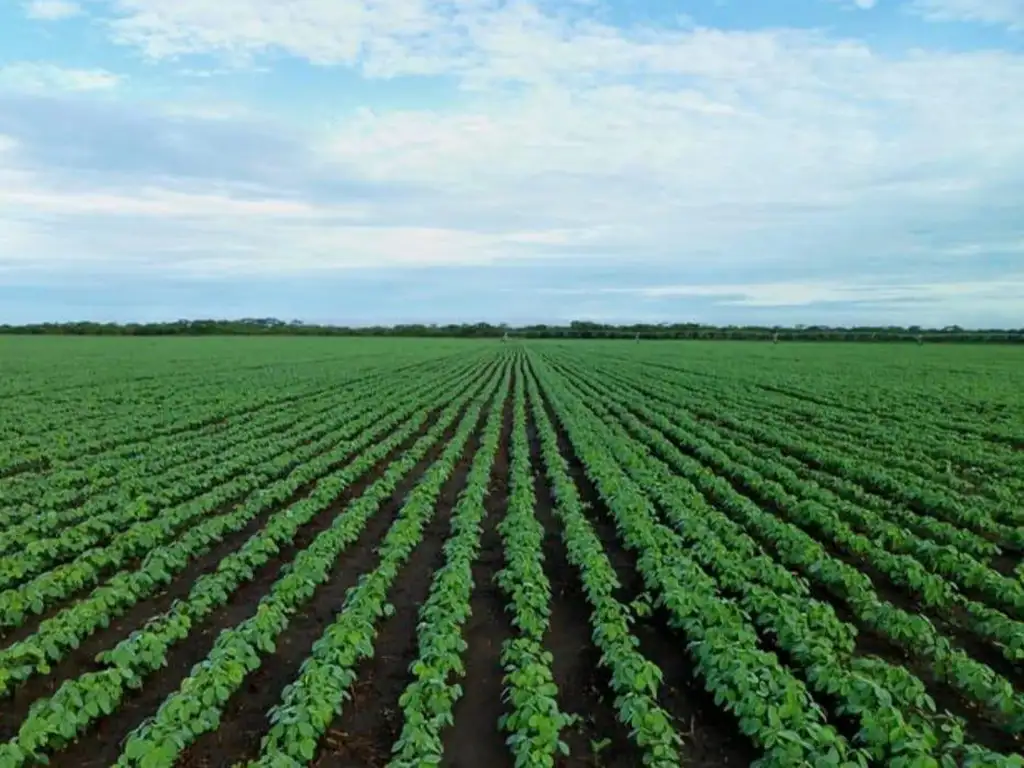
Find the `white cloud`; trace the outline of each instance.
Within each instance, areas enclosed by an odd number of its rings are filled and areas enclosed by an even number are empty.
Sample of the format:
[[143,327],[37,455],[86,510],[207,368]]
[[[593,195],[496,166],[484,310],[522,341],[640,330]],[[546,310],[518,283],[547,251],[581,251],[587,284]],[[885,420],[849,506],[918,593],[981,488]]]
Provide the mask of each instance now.
[[[370,179],[429,184],[499,206],[533,197],[537,209],[560,212],[573,224],[611,210],[627,221],[642,206],[644,218],[666,220],[671,212],[727,206],[756,205],[821,205],[880,204],[883,199],[950,199],[978,192],[993,178],[1024,163],[1024,57],[1001,53],[881,55],[862,43],[798,30],[724,31],[701,28],[613,28],[587,16],[551,15],[528,3],[501,4],[483,0],[360,3],[296,0],[286,8],[271,0],[230,0],[215,5],[199,0],[119,0],[117,38],[158,58],[187,53],[220,54],[236,60],[278,50],[313,62],[349,65],[373,76],[452,74],[467,93],[459,110],[394,110],[342,119],[323,143],[327,155],[341,166]],[[917,170],[940,167],[921,179]]]
[[[524,230],[485,234],[447,227],[372,223],[366,206],[318,204],[273,196],[273,191],[241,187],[214,191],[189,185],[102,190],[51,188],[39,174],[0,167],[0,221],[20,237],[3,241],[0,251],[0,268],[35,268],[50,262],[98,268],[144,269],[194,277],[272,274],[293,274],[373,267],[467,266],[492,263],[523,247],[570,242],[578,233]],[[35,259],[26,260],[24,249],[13,245],[32,241]],[[8,147],[0,136],[0,160]]]
[[258,113],[249,106],[222,98],[218,100],[206,100],[202,101],[195,99],[187,101],[164,103],[161,108],[164,115],[172,117],[192,118],[209,121],[225,121],[243,118],[255,118]]
[[383,264],[391,268],[487,265],[501,258],[508,241],[503,237],[435,227],[370,226],[348,225],[319,226],[306,224],[282,226],[258,222],[242,233],[234,228],[226,228],[223,233],[230,247],[213,258],[182,259],[173,267],[176,273],[196,277],[220,277],[236,275],[305,275],[342,270],[379,267]]
[[[601,228],[605,246],[620,256],[674,252],[679,260],[696,250],[710,250],[719,261],[764,263],[780,257],[796,259],[858,247],[877,250],[919,216],[945,217],[947,209],[965,209],[1006,179],[1019,178],[1024,165],[1024,60],[1007,54],[916,54],[903,58],[883,57],[848,43],[827,45],[813,38],[773,43],[769,36],[746,54],[738,36],[721,36],[722,59],[688,57],[691,74],[655,87],[606,83],[549,82],[499,99],[487,95],[457,109],[364,112],[338,123],[324,150],[341,171],[384,182],[422,184],[461,200],[467,213],[506,209],[554,227]],[[703,33],[693,33],[681,48],[703,49]]]
[[355,60],[365,37],[375,31],[386,32],[385,24],[395,23],[394,34],[417,29],[418,3],[411,4],[396,0],[368,4],[361,2],[336,3],[331,0],[298,0],[285,4],[264,0],[227,0],[211,4],[203,0],[180,0],[170,3],[147,0],[118,0],[113,5],[120,17],[113,25],[118,41],[141,47],[150,57],[161,58],[180,54],[212,51],[242,58],[272,49],[277,49],[322,63],[341,63]]
[[189,192],[157,188],[142,188],[120,193],[95,191],[82,193],[36,190],[0,190],[0,202],[10,210],[20,206],[29,211],[65,216],[78,215],[125,216],[140,217],[144,216],[181,219],[204,218],[268,218],[281,220],[338,217],[349,219],[363,218],[359,210],[336,207],[318,207],[307,202],[269,198],[255,199],[205,192]]
[[502,3],[483,0],[355,0],[341,4],[328,0],[293,0],[285,6],[275,0],[225,0],[214,5],[203,0],[117,0],[111,3],[118,17],[111,23],[117,41],[140,48],[152,58],[168,58],[185,54],[220,54],[238,61],[269,52],[282,52],[319,64],[359,65],[369,75],[457,73],[469,79],[499,79],[541,82],[572,76],[584,81],[601,74],[708,73],[709,67],[724,75],[749,74],[755,66],[770,66],[785,56],[785,44],[805,42],[810,36],[800,33],[727,32],[700,28],[640,29],[630,33],[596,22],[586,7],[574,15],[551,15],[529,2]]
[[1005,26],[1017,31],[1024,30],[1024,0],[914,0],[911,6],[912,10],[929,20],[943,22],[969,22]]
[[841,4],[848,9],[872,10],[877,4],[877,0],[830,0],[830,2]]
[[78,3],[67,0],[30,0],[24,4],[26,16],[33,19],[50,21],[63,20],[80,15],[82,10]]
[[[800,29],[716,30],[692,25],[614,28],[583,3],[554,13],[528,2],[489,0],[293,0],[286,4],[273,0],[110,0],[106,27],[119,43],[183,67],[197,54],[205,71],[218,72],[221,64],[255,67],[286,53],[317,65],[348,67],[369,78],[445,74],[458,90],[444,108],[383,108],[338,114],[325,126],[295,130],[295,140],[313,147],[325,177],[403,191],[403,200],[368,201],[356,215],[320,202],[313,182],[282,195],[225,192],[198,184],[184,191],[163,189],[154,180],[71,193],[45,173],[22,187],[7,186],[3,205],[44,217],[135,221],[141,232],[92,230],[83,253],[127,253],[148,238],[171,269],[300,271],[340,265],[487,264],[530,256],[537,260],[574,255],[593,262],[690,264],[744,275],[752,268],[841,268],[869,257],[897,268],[911,254],[918,270],[948,227],[1018,204],[1024,169],[1024,56],[1010,52],[878,51],[863,42]],[[226,126],[249,117],[245,105],[218,96],[218,78],[204,78],[204,100],[174,99],[166,114],[178,149],[188,151],[190,117],[211,118]],[[799,280],[774,295],[761,290],[750,303],[799,295]],[[1011,242],[1022,234],[985,225],[992,238]],[[933,285],[926,273],[914,284]]]
[[20,62],[0,67],[0,88],[37,92],[68,91],[100,91],[114,89],[122,79],[117,75],[104,69],[84,69],[66,68],[46,63]]
[[1020,297],[1024,294],[1024,273],[1007,276],[999,281],[920,282],[900,281],[881,282],[859,279],[839,282],[826,280],[801,282],[794,281],[762,283],[667,285],[613,288],[546,289],[541,292],[557,295],[630,295],[650,299],[663,299],[697,297],[717,299],[720,304],[748,307],[798,307],[816,304],[847,304],[865,302],[880,304],[942,304],[951,309],[984,303],[997,310],[1019,310]]
[[766,307],[797,306],[819,303],[874,302],[878,303],[956,300],[998,302],[1016,304],[1024,293],[1024,274],[998,281],[977,281],[934,283],[857,283],[826,281],[811,283],[772,283],[757,285],[708,286],[662,286],[641,290],[642,295],[657,297],[696,295],[734,297],[730,302],[740,305]]
[[978,242],[957,243],[935,249],[935,252],[946,255],[962,257],[983,257],[989,254],[1007,254],[1019,256],[1024,263],[1024,237],[1010,240],[989,240]]

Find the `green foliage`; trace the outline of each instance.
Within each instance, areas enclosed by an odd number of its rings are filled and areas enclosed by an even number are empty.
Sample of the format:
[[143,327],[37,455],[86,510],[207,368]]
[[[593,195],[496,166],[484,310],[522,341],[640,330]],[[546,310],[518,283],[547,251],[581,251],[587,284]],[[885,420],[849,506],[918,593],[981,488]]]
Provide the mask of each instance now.
[[[0,631],[15,635],[0,646],[0,696],[24,696],[26,681],[48,676],[94,636],[169,587],[184,585],[176,600],[37,699],[0,748],[0,767],[43,763],[127,705],[198,631],[297,541],[305,542],[241,621],[225,628],[173,692],[122,743],[119,766],[173,766],[201,735],[216,731],[249,677],[275,654],[296,615],[311,606],[339,560],[405,480],[412,489],[375,550],[376,560],[352,588],[267,717],[255,766],[300,766],[318,760],[325,735],[346,708],[406,571],[469,445],[477,445],[451,511],[450,527],[415,629],[416,650],[398,705],[401,722],[388,765],[401,768],[445,763],[445,736],[466,687],[467,626],[479,568],[484,525],[494,523],[502,553],[494,580],[513,629],[500,648],[503,694],[499,727],[516,768],[562,765],[587,713],[568,713],[550,642],[552,596],[544,543],[559,536],[587,606],[590,636],[609,686],[602,693],[644,766],[685,766],[690,748],[663,670],[643,653],[637,626],[658,626],[676,641],[702,687],[758,753],[757,767],[894,765],[900,768],[1024,768],[1024,697],[1019,686],[1024,653],[1024,453],[1020,452],[1024,407],[1019,350],[999,347],[901,349],[851,345],[721,345],[365,340],[2,340],[2,348],[45,350],[39,357],[10,356],[0,415]],[[590,732],[591,754],[571,756],[599,764],[613,740]],[[233,542],[188,585],[178,580],[228,539]],[[537,515],[536,482],[551,490],[552,515]],[[634,562],[639,590],[626,592],[616,573]],[[508,486],[494,485],[507,455]],[[870,655],[865,636],[892,652]],[[602,329],[577,322],[580,335]]]

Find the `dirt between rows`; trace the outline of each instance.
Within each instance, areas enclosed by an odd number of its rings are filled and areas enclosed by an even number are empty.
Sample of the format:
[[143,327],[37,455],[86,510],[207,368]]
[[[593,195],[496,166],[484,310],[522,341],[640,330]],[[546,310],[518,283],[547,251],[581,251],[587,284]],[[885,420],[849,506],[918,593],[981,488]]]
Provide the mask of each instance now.
[[[418,611],[428,594],[433,573],[443,565],[450,520],[482,437],[482,417],[448,481],[444,484],[423,541],[401,571],[388,597],[396,612],[379,624],[374,656],[360,666],[352,695],[321,741],[313,765],[370,768],[386,765],[402,726],[399,698],[412,678],[409,668],[417,656]],[[593,640],[590,611],[576,568],[568,560],[554,499],[544,469],[536,425],[530,417],[527,428],[538,518],[544,527],[544,566],[552,591],[550,628],[547,636],[560,707],[578,718],[562,735],[571,751],[555,763],[561,768],[636,768],[642,764],[641,752],[616,714],[614,690]],[[466,673],[453,724],[443,732],[446,768],[513,768],[513,759],[498,719],[510,709],[503,697],[502,644],[515,633],[505,597],[493,578],[506,563],[497,527],[508,506],[512,418],[511,392],[504,410],[500,446],[493,466],[480,554],[473,568],[472,616],[464,628]],[[217,731],[202,736],[181,755],[178,765],[228,767],[255,758],[268,725],[267,711],[280,701],[283,688],[294,680],[304,659],[343,603],[346,591],[378,562],[377,548],[413,486],[453,434],[451,428],[382,506],[356,544],[346,551],[304,611],[294,617],[277,644],[277,649],[229,701]],[[247,618],[287,564],[363,488],[381,474],[390,456],[300,533],[294,545],[287,548],[169,653],[168,665],[148,678],[142,691],[132,691],[120,707],[73,744],[50,757],[54,766],[107,766],[116,760],[126,737],[159,707],[211,648],[218,632]],[[737,723],[713,704],[694,676],[684,640],[656,614],[634,626],[642,652],[665,672],[659,703],[676,718],[676,729],[684,734],[683,763],[698,768],[750,765],[758,753],[740,734]],[[88,641],[50,676],[40,676],[0,704],[0,728],[9,739],[34,700],[53,692],[59,682],[97,668],[92,657],[186,593],[189,580],[208,570],[229,547],[240,545],[241,533],[187,570],[187,577]],[[627,604],[644,591],[632,555],[622,548],[612,522],[561,431],[560,445],[588,512],[623,585],[617,597]]]
[[[1007,755],[1024,753],[1024,735],[1013,735],[995,708],[986,710],[957,690],[950,681],[940,678],[927,657],[914,655],[855,616],[845,600],[811,578],[808,585],[815,599],[830,604],[838,616],[857,630],[857,656],[875,656],[895,665],[901,665],[918,677],[936,703],[939,712],[949,712],[963,719],[967,740]],[[918,595],[832,542],[825,535],[809,529],[809,533],[819,541],[830,556],[868,576],[879,598],[913,615],[923,615],[933,623],[954,650],[964,652],[974,660],[983,663],[1007,679],[1018,693],[1023,689],[1024,671],[1004,658],[996,645],[971,634],[971,620],[965,610],[958,609],[952,618],[926,606]],[[736,493],[783,520],[789,519],[788,510],[774,497],[758,486],[733,475],[724,468],[709,462],[703,463],[725,479]],[[852,742],[858,730],[858,721],[848,714],[840,715],[840,702],[835,698],[818,694],[814,697],[829,713],[829,721]],[[776,654],[784,666],[788,666],[806,681],[805,670],[784,651],[776,646],[774,638],[763,630],[757,630],[762,648]],[[748,531],[760,544],[762,550],[784,565],[776,544],[755,531]],[[691,458],[702,461],[700,455],[689,445],[664,432],[662,436],[678,450]],[[737,597],[724,589],[723,596]],[[654,450],[656,457],[662,457],[660,450]],[[719,507],[709,496],[706,501]],[[800,571],[789,568],[798,577]],[[642,415],[629,407],[643,421]]]

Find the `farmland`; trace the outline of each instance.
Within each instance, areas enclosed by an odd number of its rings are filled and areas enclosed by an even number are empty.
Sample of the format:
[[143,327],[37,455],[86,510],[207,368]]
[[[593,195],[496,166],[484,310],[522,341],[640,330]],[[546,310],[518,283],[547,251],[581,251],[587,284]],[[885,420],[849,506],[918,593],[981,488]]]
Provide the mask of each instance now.
[[0,766],[62,766],[450,766],[455,767],[634,766],[1024,766],[1024,350],[997,346],[708,342],[488,341],[372,339],[0,339]]

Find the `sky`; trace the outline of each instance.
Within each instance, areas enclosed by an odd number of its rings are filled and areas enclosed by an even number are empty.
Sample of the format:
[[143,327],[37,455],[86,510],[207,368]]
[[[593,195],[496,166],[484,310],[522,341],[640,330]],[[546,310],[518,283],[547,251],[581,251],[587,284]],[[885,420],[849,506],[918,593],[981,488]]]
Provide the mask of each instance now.
[[0,322],[161,320],[268,316],[333,323],[605,321],[1024,327],[1024,0],[172,0],[0,0]]

